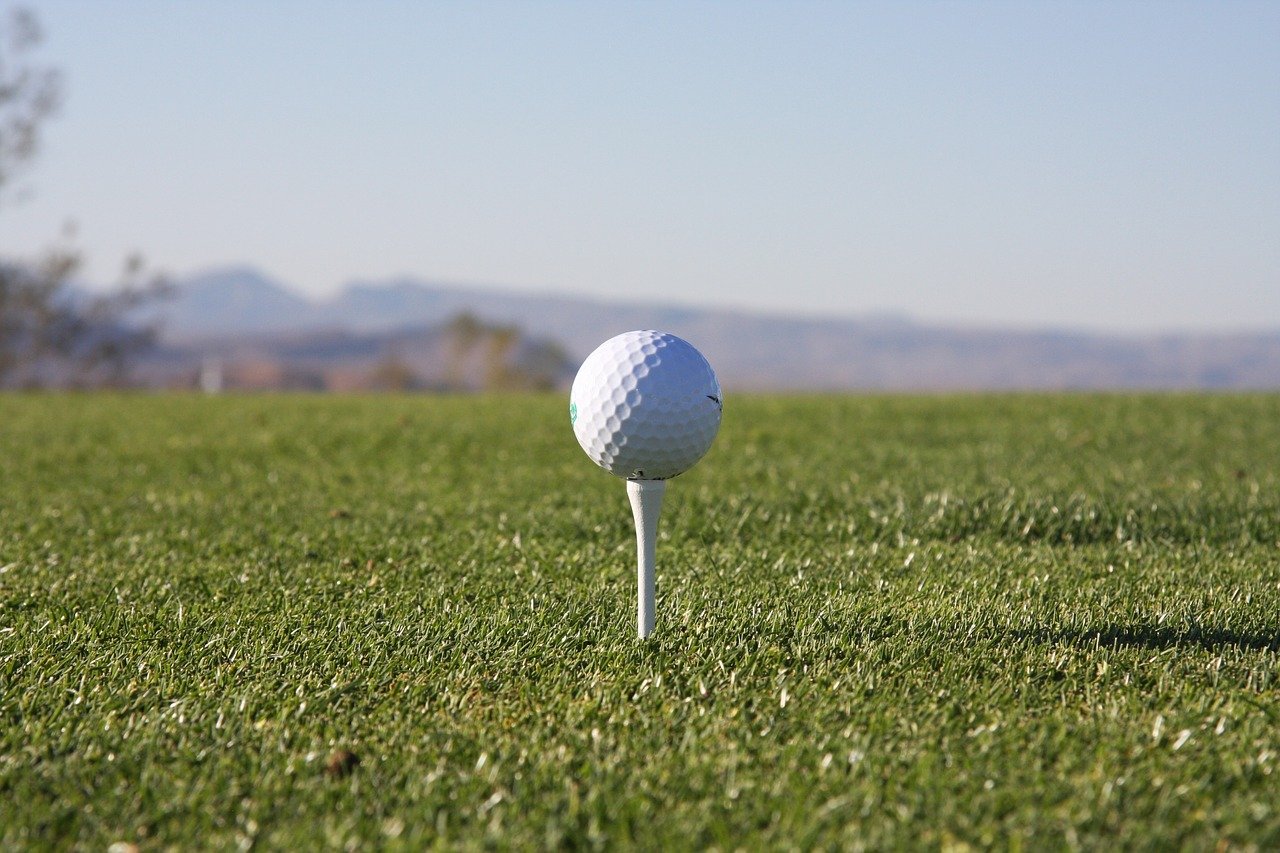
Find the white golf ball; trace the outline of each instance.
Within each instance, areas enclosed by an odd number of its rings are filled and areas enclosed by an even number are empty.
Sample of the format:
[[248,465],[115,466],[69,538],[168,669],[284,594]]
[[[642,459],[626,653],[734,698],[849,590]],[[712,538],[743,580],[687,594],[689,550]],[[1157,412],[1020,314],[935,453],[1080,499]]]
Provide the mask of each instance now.
[[688,342],[670,333],[645,330],[628,332],[609,339],[588,356],[577,373],[571,390],[570,415],[577,440],[589,457],[608,472],[632,480],[666,480],[691,468],[709,449],[720,427],[723,397],[718,380],[704,356]]

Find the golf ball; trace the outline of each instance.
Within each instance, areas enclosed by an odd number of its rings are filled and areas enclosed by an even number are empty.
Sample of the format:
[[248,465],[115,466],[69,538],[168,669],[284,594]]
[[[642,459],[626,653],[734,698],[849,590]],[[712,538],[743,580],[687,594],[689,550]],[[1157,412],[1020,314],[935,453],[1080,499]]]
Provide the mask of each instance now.
[[632,480],[666,480],[688,470],[708,451],[720,427],[723,397],[718,381],[706,358],[687,341],[666,332],[645,330],[628,332],[609,339],[588,356],[577,373],[571,390],[570,415],[577,441],[592,460],[610,473]]

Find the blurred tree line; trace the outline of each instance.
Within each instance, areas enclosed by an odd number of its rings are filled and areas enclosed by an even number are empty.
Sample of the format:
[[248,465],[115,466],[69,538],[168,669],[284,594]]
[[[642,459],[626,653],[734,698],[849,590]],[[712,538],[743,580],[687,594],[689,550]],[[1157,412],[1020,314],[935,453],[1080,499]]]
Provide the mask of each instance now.
[[[0,258],[0,387],[83,387],[126,384],[132,359],[154,343],[155,330],[129,322],[130,311],[166,292],[163,280],[146,276],[140,256],[128,258],[119,287],[109,295],[90,295],[76,290],[72,283],[83,259],[72,244],[75,230],[68,228],[59,243],[33,257],[12,256],[8,246]],[[40,64],[36,53],[43,37],[38,20],[31,11],[19,7],[0,20],[0,207],[10,208],[23,202],[16,181],[37,155],[45,122],[57,112],[64,84],[58,71]]]

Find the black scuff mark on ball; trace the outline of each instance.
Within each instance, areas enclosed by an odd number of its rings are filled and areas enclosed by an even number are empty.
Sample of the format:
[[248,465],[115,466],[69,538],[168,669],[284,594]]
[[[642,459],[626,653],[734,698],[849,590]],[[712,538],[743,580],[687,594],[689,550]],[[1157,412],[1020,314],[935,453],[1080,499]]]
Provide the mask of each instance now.
[[722,410],[722,402],[720,398],[714,395],[706,395],[707,399],[711,400],[716,404],[718,409]]

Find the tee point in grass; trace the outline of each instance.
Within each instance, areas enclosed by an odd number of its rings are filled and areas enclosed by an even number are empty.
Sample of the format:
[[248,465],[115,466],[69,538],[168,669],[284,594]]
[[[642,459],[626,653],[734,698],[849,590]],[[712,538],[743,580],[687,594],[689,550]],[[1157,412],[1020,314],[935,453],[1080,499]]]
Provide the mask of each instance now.
[[594,462],[611,473],[626,479],[637,534],[638,568],[638,633],[642,640],[654,630],[655,553],[657,529],[666,480],[691,468],[709,449],[720,427],[723,397],[716,375],[703,355],[689,343],[669,333],[645,330],[619,334],[600,345],[581,365],[571,389],[570,418],[579,444]]

